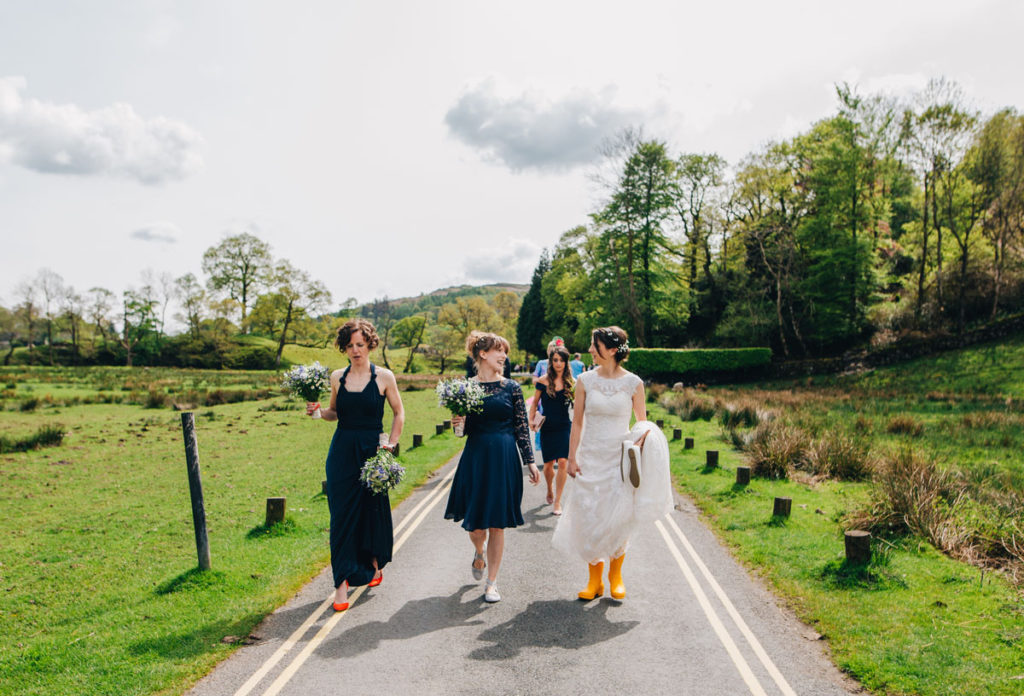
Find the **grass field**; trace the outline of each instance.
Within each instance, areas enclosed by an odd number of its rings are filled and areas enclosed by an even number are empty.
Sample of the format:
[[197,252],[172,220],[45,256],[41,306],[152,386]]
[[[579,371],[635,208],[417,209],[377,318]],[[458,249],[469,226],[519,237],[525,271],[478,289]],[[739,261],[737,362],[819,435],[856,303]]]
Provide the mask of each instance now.
[[[0,501],[7,512],[0,519],[0,582],[4,600],[0,608],[0,692],[7,694],[132,694],[179,693],[235,647],[221,641],[227,636],[246,637],[263,616],[275,609],[328,562],[326,500],[321,493],[325,455],[335,425],[308,419],[296,404],[279,397],[198,409],[196,420],[213,570],[198,574],[179,415],[168,408],[151,409],[125,404],[60,405],[66,387],[48,370],[22,377],[1,376],[39,397],[54,397],[36,411],[0,411],[0,435],[21,438],[43,425],[59,424],[67,434],[61,446],[0,456]],[[444,418],[432,391],[403,392],[408,417],[401,441],[407,477],[391,497],[395,505],[462,445],[450,433],[434,437],[434,424]],[[269,533],[262,527],[268,496],[287,496],[287,523]],[[226,389],[232,374],[206,373],[206,381]],[[80,397],[96,393],[84,379],[70,382]],[[277,375],[248,374],[248,384],[277,381]],[[425,446],[410,451],[412,433],[425,434]]]
[[[680,488],[695,499],[719,535],[745,563],[767,579],[801,617],[828,641],[837,664],[877,694],[997,694],[1018,696],[1024,692],[1024,605],[1020,587],[998,573],[956,560],[915,535],[896,535],[874,541],[875,558],[867,568],[844,564],[843,530],[850,528],[849,516],[870,503],[872,484],[795,474],[788,480],[753,479],[749,486],[735,485],[735,466],[750,464],[743,453],[735,450],[719,418],[684,422],[654,404],[652,415],[696,438],[697,448],[688,451],[673,443],[673,472]],[[1018,495],[1024,488],[1024,462],[1021,457],[1024,372],[1024,339],[984,346],[859,375],[819,377],[791,382],[707,390],[705,396],[722,404],[752,402],[776,412],[781,421],[817,437],[839,433],[868,447],[869,457],[883,458],[907,449],[968,481],[992,482],[1003,495]],[[793,512],[788,521],[771,517],[775,496],[792,498]],[[721,450],[722,467],[714,470],[703,467],[705,449]],[[992,514],[975,501],[963,507],[964,517]],[[1011,510],[1002,524],[1017,524]]]

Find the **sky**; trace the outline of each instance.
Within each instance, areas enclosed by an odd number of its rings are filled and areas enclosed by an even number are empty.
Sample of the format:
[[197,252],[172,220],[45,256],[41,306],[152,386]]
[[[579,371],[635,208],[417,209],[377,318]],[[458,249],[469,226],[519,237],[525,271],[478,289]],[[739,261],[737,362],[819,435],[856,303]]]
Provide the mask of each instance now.
[[17,303],[16,287],[48,268],[81,293],[97,285],[118,292],[142,285],[144,276],[201,274],[202,253],[228,235],[247,231],[268,243],[275,258],[286,259],[322,283],[339,305],[348,298],[402,297],[461,283],[528,282],[542,248],[555,246],[561,233],[586,222],[601,200],[592,180],[602,143],[629,126],[666,142],[673,152],[716,152],[733,164],[769,142],[794,136],[835,111],[835,85],[846,81],[862,92],[908,96],[937,76],[957,81],[972,106],[985,114],[1008,106],[1024,111],[1024,81],[1020,77],[1019,35],[1024,26],[1024,3],[1013,0],[756,1],[619,0],[417,1],[102,0],[5,0],[0,12],[0,305]]

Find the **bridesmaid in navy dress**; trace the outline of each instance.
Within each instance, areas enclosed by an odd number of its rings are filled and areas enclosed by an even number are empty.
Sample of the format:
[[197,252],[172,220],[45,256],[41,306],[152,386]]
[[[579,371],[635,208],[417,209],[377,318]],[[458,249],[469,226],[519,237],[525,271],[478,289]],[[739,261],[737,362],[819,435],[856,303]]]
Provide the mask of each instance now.
[[[530,481],[536,486],[541,476],[534,463],[524,400],[520,386],[502,374],[510,346],[505,339],[494,334],[473,331],[467,340],[467,351],[476,363],[478,380],[486,393],[482,412],[465,418],[466,444],[454,477],[444,517],[459,522],[468,532],[475,551],[472,563],[473,578],[480,580],[486,567],[487,573],[484,600],[491,603],[500,601],[496,583],[504,549],[504,529],[522,525],[523,465],[528,465]],[[455,424],[463,419],[453,416]]]
[[[387,493],[374,494],[358,480],[363,463],[382,446],[392,450],[399,439],[404,422],[404,409],[393,373],[370,363],[369,355],[379,342],[374,326],[366,320],[354,319],[339,327],[336,344],[349,358],[349,368],[334,371],[330,376],[331,394],[330,407],[321,411],[324,421],[339,421],[326,460],[327,495],[330,512],[330,547],[335,594],[333,606],[337,612],[349,608],[348,591],[350,586],[378,586],[382,580],[382,569],[392,558],[393,532],[390,502]],[[387,445],[380,445],[385,400],[391,406],[394,416]],[[311,415],[320,404],[307,404],[307,412]]]
[[[574,395],[574,383],[569,365],[569,354],[564,345],[560,344],[550,349],[546,373],[536,381],[537,399],[531,399],[529,421],[535,431],[536,414],[539,400],[544,419],[539,429],[541,452],[544,462],[544,475],[547,486],[547,503],[553,505],[553,515],[562,515],[561,499],[567,480],[567,461],[572,420],[570,416]],[[555,466],[556,462],[558,467],[556,476]],[[552,491],[552,482],[556,485]]]

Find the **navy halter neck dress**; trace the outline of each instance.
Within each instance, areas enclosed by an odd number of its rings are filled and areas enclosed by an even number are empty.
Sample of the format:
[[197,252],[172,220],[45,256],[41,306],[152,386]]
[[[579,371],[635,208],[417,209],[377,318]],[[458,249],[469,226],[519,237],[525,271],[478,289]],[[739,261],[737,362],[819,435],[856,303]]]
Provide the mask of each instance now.
[[378,567],[382,568],[392,559],[393,531],[390,503],[387,493],[374,494],[358,480],[364,462],[377,452],[382,425],[385,397],[381,394],[376,378],[376,366],[371,364],[371,379],[361,391],[349,392],[345,386],[350,367],[342,374],[336,401],[338,424],[331,443],[326,462],[327,495],[330,512],[330,544],[334,586],[338,587],[346,579],[351,587],[368,584],[375,574],[373,559],[377,560]]

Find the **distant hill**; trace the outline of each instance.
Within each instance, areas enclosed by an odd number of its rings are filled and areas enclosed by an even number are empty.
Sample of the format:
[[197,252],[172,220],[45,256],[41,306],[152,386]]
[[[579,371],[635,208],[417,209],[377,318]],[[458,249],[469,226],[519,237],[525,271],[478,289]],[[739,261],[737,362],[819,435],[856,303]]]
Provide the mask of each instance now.
[[[512,292],[522,297],[529,288],[529,284],[495,283],[482,285],[462,285],[443,288],[416,296],[396,298],[388,298],[398,318],[424,312],[433,314],[442,305],[454,302],[459,298],[482,297],[488,301],[500,292]],[[364,316],[373,315],[371,302],[358,307],[357,312]]]

